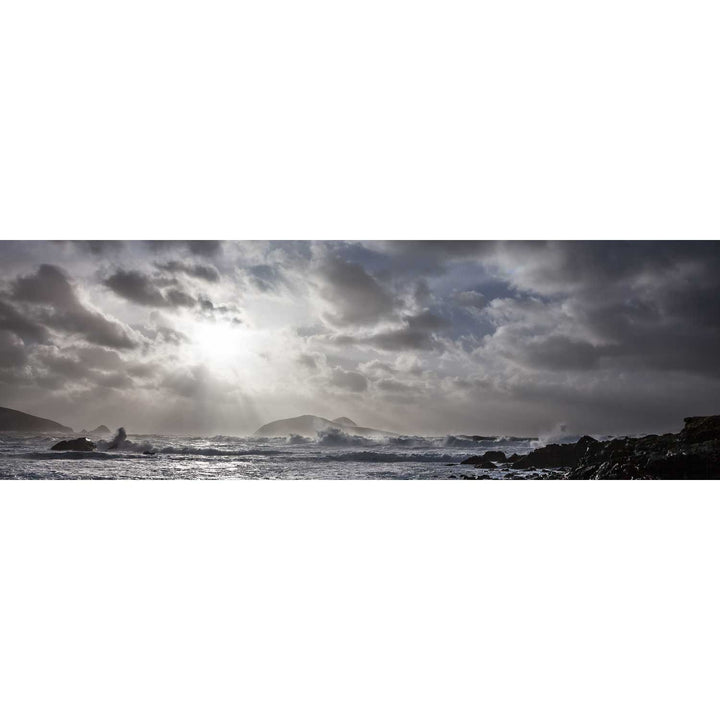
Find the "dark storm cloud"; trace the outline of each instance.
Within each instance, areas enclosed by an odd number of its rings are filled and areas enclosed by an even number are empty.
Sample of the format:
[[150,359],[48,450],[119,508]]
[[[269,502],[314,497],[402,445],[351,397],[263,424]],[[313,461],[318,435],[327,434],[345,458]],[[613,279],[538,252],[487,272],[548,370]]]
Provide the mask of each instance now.
[[42,378],[44,382],[61,387],[64,385],[57,385],[59,379],[62,379],[63,383],[72,383],[78,386],[112,388],[122,389],[131,387],[133,383],[132,376],[126,372],[119,370],[100,369],[87,362],[87,357],[82,359],[76,355],[64,355],[57,351],[37,356],[38,366],[45,370],[47,374]]
[[[567,325],[574,325],[577,336],[568,340],[567,357],[554,339],[545,346],[538,342],[539,354],[524,350],[529,366],[537,363],[546,368],[566,369],[569,362],[591,369],[602,356],[605,363],[617,367],[643,367],[716,375],[718,371],[717,357],[720,346],[720,304],[717,300],[720,287],[720,246],[716,243],[674,242],[612,243],[561,243],[509,245],[502,248],[503,254],[513,265],[522,258],[522,270],[513,274],[517,287],[558,300],[545,306],[550,323],[554,311]],[[595,340],[579,349],[589,336]]]
[[166,292],[165,296],[168,305],[175,307],[194,307],[196,303],[196,299],[181,290],[171,289]]
[[100,256],[117,255],[125,249],[125,243],[122,241],[108,241],[96,240],[94,241],[73,241],[73,246],[85,253],[95,256]]
[[117,270],[112,275],[105,279],[104,285],[122,298],[139,305],[158,308],[185,307],[193,307],[196,303],[196,299],[181,290],[173,289],[162,292],[158,286],[167,284],[162,278],[154,279],[140,271],[132,270]]
[[216,240],[206,240],[204,241],[187,241],[186,246],[191,254],[204,257],[212,257],[218,255],[221,251],[222,247],[220,242]]
[[389,291],[382,287],[377,280],[358,263],[349,262],[338,256],[329,256],[320,266],[317,275],[320,285],[321,296],[331,305],[332,310],[327,316],[331,323],[338,326],[363,325],[372,325],[393,313],[398,306],[398,302]]
[[104,285],[121,297],[137,304],[153,307],[164,307],[168,304],[164,295],[152,282],[148,276],[138,271],[118,270],[104,281]]
[[32,313],[33,322],[57,330],[61,330],[82,336],[91,343],[116,348],[133,348],[137,344],[122,325],[107,318],[103,315],[84,306],[64,271],[57,266],[42,264],[34,274],[17,278],[11,283],[12,299],[23,304],[37,307]]
[[12,284],[13,299],[33,303],[51,305],[65,309],[74,308],[78,303],[74,290],[64,272],[56,266],[43,264],[34,275],[17,278]]
[[418,350],[432,350],[441,347],[432,333],[422,329],[407,327],[382,331],[368,335],[339,335],[332,337],[332,341],[335,345],[344,346],[363,346],[391,352],[398,352]]
[[[254,402],[280,416],[332,410],[338,396],[351,400],[362,424],[379,415],[401,430],[424,429],[531,434],[565,420],[591,432],[596,428],[631,430],[615,422],[626,416],[637,430],[660,429],[658,423],[720,408],[720,243],[402,242],[374,243],[175,243],[21,243],[0,245],[0,398],[34,397],[38,411],[47,400],[71,424],[81,402],[109,408],[120,402],[143,417],[170,417],[179,408],[216,408],[208,393],[231,404],[232,389],[249,384]],[[205,330],[222,345],[222,331],[238,332],[238,358],[214,357],[212,348],[199,342]],[[182,426],[191,431],[196,419],[189,416]],[[110,422],[102,412],[95,423]]]
[[49,341],[49,334],[46,328],[36,322],[29,319],[8,303],[0,300],[0,328],[13,332],[15,334],[25,342],[40,343],[45,343]]
[[439,330],[450,325],[447,320],[428,310],[425,310],[414,316],[407,316],[404,318],[407,323],[409,328],[413,330],[421,330],[430,331]]
[[670,241],[629,242],[621,241],[559,242],[509,242],[496,245],[494,259],[512,268],[512,279],[516,286],[533,289],[547,294],[568,292],[593,293],[601,289],[623,289],[627,292],[635,281],[645,278],[651,286],[677,280],[683,269],[691,269],[695,279],[706,278],[709,271],[716,277],[720,264],[720,250],[716,242]]
[[24,345],[20,339],[13,333],[4,330],[0,330],[0,367],[13,368],[22,366],[28,361],[27,353]]
[[375,387],[387,392],[406,394],[415,392],[415,388],[405,383],[390,378],[378,380]]
[[318,366],[317,363],[317,359],[313,356],[305,353],[298,355],[297,360],[298,364],[302,365],[312,370],[316,370]]
[[445,274],[452,265],[462,263],[476,265],[494,253],[495,243],[491,241],[388,241],[365,244],[367,247],[381,251],[387,258],[387,272],[397,276],[416,277],[421,275],[427,278]]
[[603,348],[598,348],[587,342],[560,336],[550,336],[530,343],[523,348],[525,363],[531,367],[555,370],[588,370],[596,367],[603,354]]
[[134,328],[148,339],[156,343],[160,342],[171,345],[180,345],[189,341],[189,338],[183,333],[167,326],[162,325],[154,326],[149,326],[139,325]]
[[448,320],[426,310],[414,315],[403,315],[403,326],[374,332],[370,334],[364,333],[335,335],[331,339],[334,344],[342,346],[363,346],[377,349],[383,351],[397,352],[419,350],[434,350],[442,347],[436,336],[437,332],[447,328],[449,324]]
[[367,390],[368,384],[367,378],[363,375],[357,372],[347,371],[340,368],[335,368],[331,375],[330,381],[332,385],[338,388],[352,392],[360,393]]
[[214,267],[210,265],[189,264],[174,260],[164,263],[156,263],[154,266],[160,270],[176,273],[184,274],[191,277],[213,283],[219,282],[220,276],[218,270]]

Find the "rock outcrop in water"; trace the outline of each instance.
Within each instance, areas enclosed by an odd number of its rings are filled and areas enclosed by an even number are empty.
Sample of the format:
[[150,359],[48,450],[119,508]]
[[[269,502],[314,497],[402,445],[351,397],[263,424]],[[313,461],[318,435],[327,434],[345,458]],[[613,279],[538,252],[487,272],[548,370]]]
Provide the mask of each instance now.
[[[607,441],[598,441],[588,435],[571,444],[551,444],[534,450],[523,456],[511,456],[508,461],[513,469],[523,470],[539,468],[569,468],[565,477],[573,479],[687,479],[720,478],[720,416],[685,417],[683,429],[678,434],[650,435],[638,438],[618,438]],[[472,456],[462,463],[483,467],[489,453],[482,456]]]
[[570,470],[568,477],[577,479],[594,478],[703,479],[720,478],[720,416],[685,417],[683,430],[679,434],[651,435],[639,438],[623,438],[600,443]]
[[[650,435],[638,438],[618,438],[606,441],[599,441],[589,436],[585,436],[573,444],[551,444],[534,450],[523,456],[514,455],[508,458],[505,467],[510,466],[514,471],[543,468],[566,468],[564,477],[575,479],[691,479],[720,478],[720,415],[714,416],[688,417],[684,419],[684,427],[678,434]],[[461,462],[479,468],[486,468],[493,450],[481,456],[472,456]]]
[[487,451],[481,456],[472,456],[462,461],[461,464],[470,464],[478,467],[487,462],[506,462],[507,460],[505,453],[501,451]]
[[93,430],[86,430],[84,427],[80,434],[87,435],[91,435],[108,434],[112,431],[106,426],[104,425],[100,425]]
[[513,464],[513,469],[542,468],[573,467],[584,458],[588,451],[600,442],[589,436],[584,436],[575,443],[571,444],[550,444],[532,451],[527,455],[522,457]]
[[95,450],[96,444],[86,437],[76,438],[76,439],[60,441],[51,447],[51,450],[58,451],[78,451],[87,452]]
[[54,421],[7,408],[0,407],[0,431],[64,433],[73,433],[72,428],[60,424]]
[[374,435],[395,435],[387,431],[358,426],[353,421],[346,417],[338,418],[334,421],[319,416],[309,415],[303,415],[297,417],[279,420],[268,423],[259,428],[254,434],[261,437],[281,437],[294,435],[308,437],[314,437],[319,433],[334,430],[338,430],[351,435],[369,436]]

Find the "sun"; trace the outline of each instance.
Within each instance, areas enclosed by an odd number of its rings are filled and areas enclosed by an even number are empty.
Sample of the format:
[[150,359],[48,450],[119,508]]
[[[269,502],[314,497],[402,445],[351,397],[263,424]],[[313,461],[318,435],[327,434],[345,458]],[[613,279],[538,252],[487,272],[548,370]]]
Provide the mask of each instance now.
[[219,321],[201,321],[194,323],[187,333],[191,341],[192,352],[197,360],[210,367],[225,370],[237,365],[248,352],[248,337],[242,326],[236,323]]

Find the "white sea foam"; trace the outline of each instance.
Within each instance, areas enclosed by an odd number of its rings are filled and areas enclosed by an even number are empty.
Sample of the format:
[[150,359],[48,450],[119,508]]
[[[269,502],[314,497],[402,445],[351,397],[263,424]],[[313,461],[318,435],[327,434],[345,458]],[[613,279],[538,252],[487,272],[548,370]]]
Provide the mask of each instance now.
[[[96,450],[89,452],[70,451],[60,452],[49,450],[58,438],[47,436],[0,434],[0,478],[53,479],[333,479],[446,479],[453,475],[479,475],[471,466],[456,467],[463,459],[488,449],[499,449],[509,453],[530,451],[530,442],[511,439],[507,442],[458,436],[463,442],[444,437],[392,436],[365,437],[339,431],[328,431],[311,438],[300,436],[265,438],[216,435],[210,438],[147,435],[141,436],[118,432],[110,441],[98,441]],[[502,477],[502,470],[489,471],[492,477]]]

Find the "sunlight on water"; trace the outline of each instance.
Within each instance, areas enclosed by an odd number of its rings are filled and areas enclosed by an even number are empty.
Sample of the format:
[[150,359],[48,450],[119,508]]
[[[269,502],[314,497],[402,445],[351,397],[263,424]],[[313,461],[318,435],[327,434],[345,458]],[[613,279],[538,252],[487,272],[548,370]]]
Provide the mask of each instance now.
[[332,435],[312,441],[298,436],[287,438],[197,437],[130,435],[119,449],[104,449],[111,443],[97,439],[98,448],[91,452],[59,452],[49,450],[61,437],[7,433],[0,435],[0,479],[101,480],[249,480],[264,479],[297,480],[374,480],[451,479],[466,475],[474,478],[484,475],[499,479],[511,473],[506,467],[485,471],[458,465],[463,459],[490,449],[503,451],[507,454],[528,452],[531,448],[528,440],[507,441],[503,439],[476,441],[466,436],[369,438]]

